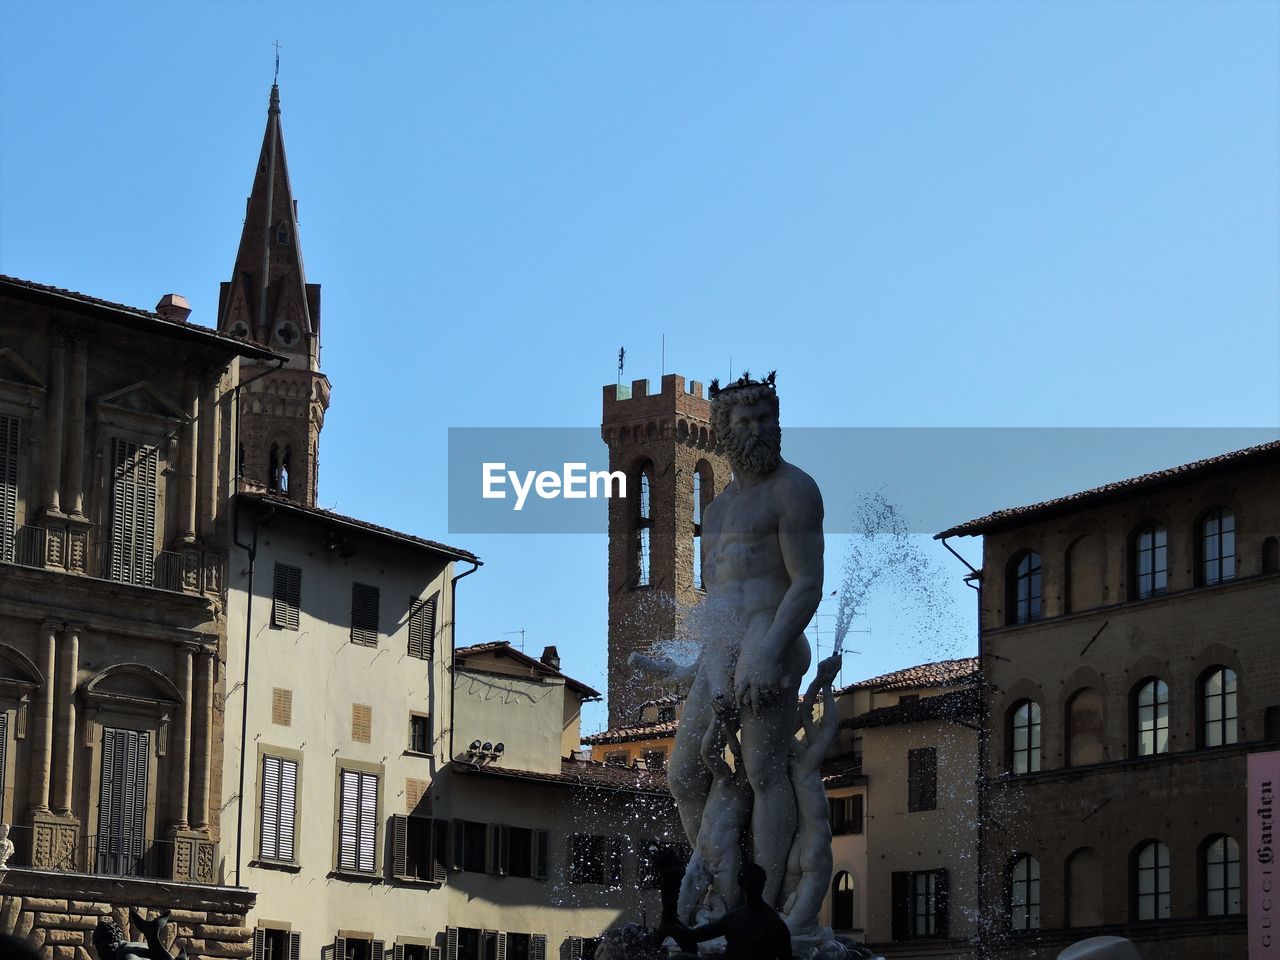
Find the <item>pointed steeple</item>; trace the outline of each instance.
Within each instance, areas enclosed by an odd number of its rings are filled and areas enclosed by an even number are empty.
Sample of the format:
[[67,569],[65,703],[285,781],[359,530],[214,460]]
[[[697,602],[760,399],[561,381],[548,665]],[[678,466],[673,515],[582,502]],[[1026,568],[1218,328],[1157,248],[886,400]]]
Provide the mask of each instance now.
[[218,330],[250,339],[297,359],[300,366],[318,370],[320,299],[319,285],[306,282],[297,223],[297,208],[290,184],[281,123],[278,85],[272,84],[266,128],[246,212],[232,279],[221,287]]
[[315,505],[317,495],[319,435],[329,400],[329,382],[319,368],[320,285],[306,282],[297,223],[297,210],[288,174],[281,122],[278,84],[271,85],[266,128],[246,210],[242,234],[231,280],[220,285],[218,331],[255,341],[288,358],[286,366],[250,383],[242,401],[239,444],[242,481],[249,487],[282,494],[307,505]]

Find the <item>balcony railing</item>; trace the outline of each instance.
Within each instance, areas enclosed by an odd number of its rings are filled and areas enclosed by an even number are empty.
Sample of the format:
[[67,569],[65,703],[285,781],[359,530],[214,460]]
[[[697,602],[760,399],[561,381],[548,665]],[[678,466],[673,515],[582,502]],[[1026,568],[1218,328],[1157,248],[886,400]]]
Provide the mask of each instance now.
[[[155,551],[108,539],[95,542],[80,532],[79,539],[68,537],[65,529],[23,525],[7,529],[0,527],[0,563],[47,569],[64,570],[99,579],[132,584],[172,592],[201,592],[202,570],[194,569],[186,576],[187,557],[175,551]],[[196,553],[196,566],[200,566],[201,556]]]

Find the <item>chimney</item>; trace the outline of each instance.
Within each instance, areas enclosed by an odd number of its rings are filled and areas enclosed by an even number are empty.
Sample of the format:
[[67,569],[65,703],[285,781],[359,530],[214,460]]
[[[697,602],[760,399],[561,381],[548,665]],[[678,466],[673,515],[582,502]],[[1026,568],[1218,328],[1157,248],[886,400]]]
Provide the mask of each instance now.
[[164,295],[156,305],[155,312],[164,318],[178,322],[185,322],[190,315],[192,311],[186,298],[181,295],[172,293]]
[[554,670],[560,671],[561,660],[556,645],[551,645],[545,647],[540,659],[540,662]]

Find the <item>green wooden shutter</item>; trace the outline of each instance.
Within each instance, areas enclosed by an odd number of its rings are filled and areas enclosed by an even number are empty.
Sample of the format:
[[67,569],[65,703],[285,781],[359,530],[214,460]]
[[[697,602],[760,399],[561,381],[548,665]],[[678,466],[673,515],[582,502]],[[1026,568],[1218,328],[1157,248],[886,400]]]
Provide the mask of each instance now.
[[353,643],[369,646],[377,646],[379,631],[379,589],[375,586],[353,582],[351,602],[351,639]]
[[397,878],[408,878],[408,816],[396,814],[391,816],[389,825],[392,833],[392,875]]
[[408,652],[410,656],[422,659],[431,659],[433,652],[438,595],[437,593],[426,599],[410,598],[412,612],[410,618]]
[[436,882],[443,883],[447,881],[449,826],[449,821],[442,819],[435,819],[432,823],[432,856],[433,878]]
[[301,568],[276,562],[274,566],[272,616],[272,626],[277,628],[297,630],[299,626]]

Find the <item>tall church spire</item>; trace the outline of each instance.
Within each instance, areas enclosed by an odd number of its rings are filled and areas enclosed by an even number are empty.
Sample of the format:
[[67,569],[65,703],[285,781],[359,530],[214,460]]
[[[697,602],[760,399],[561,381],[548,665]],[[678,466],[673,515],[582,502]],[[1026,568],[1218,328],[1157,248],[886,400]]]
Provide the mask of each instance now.
[[295,206],[285,157],[278,84],[271,85],[266,128],[246,210],[243,229],[231,280],[220,285],[218,331],[259,343],[288,358],[286,367],[253,383],[242,400],[240,445],[242,476],[247,486],[283,494],[312,506],[317,496],[318,437],[329,398],[329,382],[319,369],[320,285],[306,283]]

